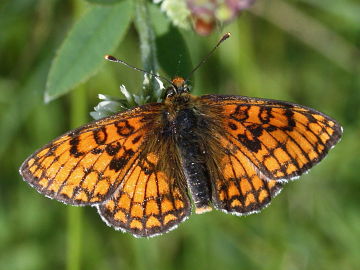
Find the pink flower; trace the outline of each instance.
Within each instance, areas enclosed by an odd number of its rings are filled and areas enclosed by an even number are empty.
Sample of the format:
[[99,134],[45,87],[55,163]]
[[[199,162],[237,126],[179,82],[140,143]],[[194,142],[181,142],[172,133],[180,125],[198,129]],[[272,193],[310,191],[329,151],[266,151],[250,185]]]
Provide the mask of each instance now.
[[161,3],[161,10],[166,13],[168,17],[172,22],[175,25],[182,28],[189,28],[190,24],[189,18],[192,20],[193,26],[196,32],[201,35],[207,35],[211,33],[217,23],[227,23],[236,18],[242,10],[249,8],[256,0],[152,0],[156,3]]
[[247,9],[253,4],[255,0],[187,0],[187,5],[191,13],[195,30],[198,34],[203,35],[207,35],[211,33],[217,22],[226,23],[234,19],[243,9]]

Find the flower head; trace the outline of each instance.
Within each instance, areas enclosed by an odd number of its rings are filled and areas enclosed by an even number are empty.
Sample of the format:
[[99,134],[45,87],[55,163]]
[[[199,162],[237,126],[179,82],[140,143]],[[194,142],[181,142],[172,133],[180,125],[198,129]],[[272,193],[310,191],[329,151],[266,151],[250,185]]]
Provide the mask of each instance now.
[[186,29],[190,27],[190,24],[188,19],[190,16],[190,11],[187,6],[187,4],[185,0],[154,0],[155,3],[160,3],[161,1],[161,10],[166,13],[166,14],[175,26],[181,27]]
[[[144,104],[150,101],[151,97],[149,96],[139,95],[133,94],[127,90],[125,86],[121,84],[120,91],[125,98],[122,98],[99,94],[98,97],[101,101],[94,107],[94,111],[90,112],[91,117],[92,117],[96,120],[109,116],[115,113],[129,109],[135,106],[139,106]],[[153,97],[154,101],[160,102],[161,100],[162,94],[165,89],[163,83],[159,79],[155,77],[155,82],[154,89],[152,89]],[[143,88],[150,87],[150,82],[149,75],[145,74],[144,77]]]
[[189,17],[193,21],[193,25],[196,32],[201,35],[207,35],[211,33],[217,22],[226,23],[236,18],[242,10],[249,8],[256,0],[154,0],[155,3],[161,3],[161,8],[167,15],[173,23],[175,25],[184,28],[189,28]]
[[195,30],[198,34],[203,35],[207,35],[211,33],[215,26],[216,22],[225,23],[229,22],[234,19],[239,15],[240,11],[249,8],[253,4],[255,0],[187,0],[188,6],[191,12]]

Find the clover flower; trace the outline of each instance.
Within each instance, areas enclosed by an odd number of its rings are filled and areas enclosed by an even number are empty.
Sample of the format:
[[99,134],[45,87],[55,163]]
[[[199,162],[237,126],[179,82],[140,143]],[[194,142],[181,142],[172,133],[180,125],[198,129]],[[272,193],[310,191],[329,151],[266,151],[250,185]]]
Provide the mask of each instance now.
[[154,0],[155,3],[161,3],[161,8],[167,15],[173,23],[175,25],[184,28],[188,28],[189,22],[189,17],[192,20],[194,29],[200,35],[209,35],[215,27],[216,23],[227,23],[236,18],[242,10],[249,8],[256,0]]
[[[149,96],[139,95],[133,94],[127,90],[125,86],[121,84],[120,88],[120,92],[124,95],[125,98],[114,97],[107,95],[99,94],[98,97],[101,101],[94,107],[94,111],[90,112],[91,117],[97,120],[111,115],[115,113],[129,109],[133,107],[142,105],[150,101],[151,97]],[[163,83],[157,78],[155,78],[155,82],[154,89],[152,89],[153,96],[156,101],[159,102],[161,101],[163,91],[165,90]],[[150,87],[150,81],[149,76],[145,73],[144,78],[143,87],[145,88]]]
[[186,29],[190,28],[190,23],[188,19],[191,16],[190,11],[187,6],[186,0],[154,0],[154,3],[160,3],[161,1],[161,10],[166,13],[166,14],[175,26],[177,26]]
[[188,7],[191,11],[194,28],[197,33],[201,35],[207,35],[211,33],[217,23],[227,23],[236,18],[242,10],[249,8],[253,4],[255,0],[187,0]]

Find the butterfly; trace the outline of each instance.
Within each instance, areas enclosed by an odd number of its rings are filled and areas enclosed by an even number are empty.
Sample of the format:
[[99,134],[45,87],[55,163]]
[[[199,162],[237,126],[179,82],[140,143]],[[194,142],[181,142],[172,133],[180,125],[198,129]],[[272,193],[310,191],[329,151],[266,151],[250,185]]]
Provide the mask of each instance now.
[[298,177],[324,158],[327,153],[340,139],[343,130],[335,120],[313,109],[287,102],[241,96],[207,95],[198,97],[191,95],[184,79],[178,77],[173,80],[163,103],[152,103],[137,107],[94,122],[69,132],[52,141],[29,157],[21,166],[20,173],[29,184],[42,194],[70,205],[95,205],[101,217],[109,225],[139,237],[147,237],[161,234],[173,229],[190,215],[193,202],[195,213],[200,214],[215,209],[237,215],[245,215],[260,211],[279,193],[287,181]]
[[240,216],[259,212],[282,190],[284,183],[301,175],[323,159],[329,151],[341,138],[342,128],[334,119],[311,108],[287,102],[267,99],[225,95],[204,95],[199,97],[191,95],[186,80],[175,76],[166,90],[163,102],[142,105],[93,122],[64,134],[43,147],[26,159],[19,169],[23,179],[43,195],[71,205],[82,206],[90,205],[96,207],[100,216],[108,225],[138,237],[152,237],[172,230],[189,217],[192,207],[198,215],[215,209]]

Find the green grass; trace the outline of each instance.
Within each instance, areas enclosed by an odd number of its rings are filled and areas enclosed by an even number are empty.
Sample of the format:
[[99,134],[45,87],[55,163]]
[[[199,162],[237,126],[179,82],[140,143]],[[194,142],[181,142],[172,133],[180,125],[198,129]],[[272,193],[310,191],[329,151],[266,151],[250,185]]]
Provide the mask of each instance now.
[[[206,54],[224,32],[230,31],[232,35],[196,74],[193,82],[195,94],[215,93],[244,95],[286,100],[315,108],[337,119],[344,126],[344,135],[341,141],[321,163],[297,181],[289,183],[271,205],[259,214],[246,217],[236,217],[215,211],[202,215],[193,215],[177,229],[165,235],[151,239],[136,239],[106,226],[92,207],[73,209],[39,194],[21,179],[18,169],[24,159],[35,150],[71,128],[91,120],[88,114],[97,103],[97,93],[119,96],[119,85],[124,83],[130,91],[141,92],[143,75],[120,65],[105,63],[95,76],[84,82],[73,92],[45,105],[43,99],[48,73],[56,51],[83,9],[74,12],[74,6],[81,1],[5,0],[0,3],[0,206],[0,269],[7,269],[191,269],[358,269],[360,262],[358,254],[360,247],[359,182],[360,150],[360,69],[359,62],[360,26],[354,12],[360,5],[355,1],[331,1],[337,8],[322,4],[321,0],[269,1],[282,4],[279,8],[263,14],[259,8],[244,13],[236,20],[223,28],[218,27],[212,36],[203,38],[190,31],[180,30],[194,65]],[[132,24],[115,52],[107,52],[141,68],[140,44],[136,28]],[[168,62],[178,65],[179,51],[167,52]],[[315,21],[325,31],[318,35],[310,34]],[[294,16],[280,12],[286,8],[304,20],[293,20]],[[326,40],[328,32],[336,40]],[[288,31],[293,25],[299,32]],[[160,70],[160,74],[166,74],[168,70]],[[307,41],[310,35],[313,43]],[[163,56],[160,65],[166,60]]]

